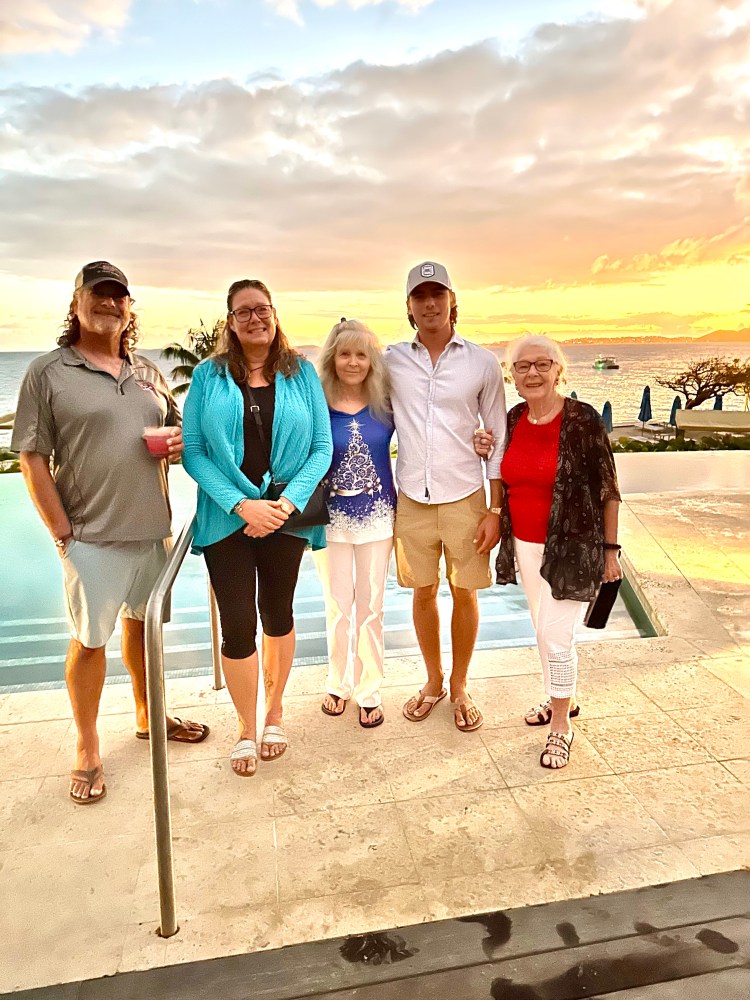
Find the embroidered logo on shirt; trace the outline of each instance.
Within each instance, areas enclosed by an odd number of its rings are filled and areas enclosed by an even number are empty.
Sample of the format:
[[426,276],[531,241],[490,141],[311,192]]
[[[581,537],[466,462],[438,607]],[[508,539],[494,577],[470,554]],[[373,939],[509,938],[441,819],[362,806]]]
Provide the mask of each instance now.
[[152,394],[157,395],[156,387],[152,383],[143,381],[136,380],[136,384],[144,391],[154,393]]

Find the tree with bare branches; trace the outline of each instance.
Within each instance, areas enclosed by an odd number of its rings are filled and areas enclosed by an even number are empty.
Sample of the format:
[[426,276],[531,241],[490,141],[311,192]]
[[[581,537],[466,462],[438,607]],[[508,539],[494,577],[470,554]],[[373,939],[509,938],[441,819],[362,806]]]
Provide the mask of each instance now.
[[686,368],[677,374],[667,378],[656,377],[657,384],[685,396],[685,409],[692,409],[716,397],[723,398],[730,394],[742,394],[750,380],[750,359],[742,360],[738,358],[730,359],[719,356],[690,360]]

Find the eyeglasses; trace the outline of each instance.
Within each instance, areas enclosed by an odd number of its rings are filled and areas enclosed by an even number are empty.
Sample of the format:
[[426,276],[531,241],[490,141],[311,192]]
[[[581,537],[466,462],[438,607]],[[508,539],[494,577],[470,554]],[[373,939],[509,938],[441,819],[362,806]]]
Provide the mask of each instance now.
[[254,308],[244,307],[237,310],[231,310],[229,313],[230,316],[234,316],[236,320],[242,323],[248,322],[254,313],[260,320],[268,319],[272,314],[274,308],[270,305],[264,304]]
[[551,368],[554,362],[550,359],[540,359],[536,361],[522,361],[513,363],[513,369],[518,374],[524,374],[528,373],[532,366],[540,373],[547,373]]

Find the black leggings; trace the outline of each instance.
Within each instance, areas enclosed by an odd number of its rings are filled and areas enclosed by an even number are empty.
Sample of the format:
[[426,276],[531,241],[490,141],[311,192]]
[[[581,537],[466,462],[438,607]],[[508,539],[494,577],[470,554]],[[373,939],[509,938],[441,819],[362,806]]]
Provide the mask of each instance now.
[[231,659],[244,659],[256,651],[257,617],[256,598],[264,634],[277,637],[287,635],[294,627],[293,600],[301,559],[307,543],[305,539],[282,533],[275,533],[263,538],[248,538],[241,529],[231,535],[205,548],[204,553],[210,579],[216,596],[221,622],[223,655]]

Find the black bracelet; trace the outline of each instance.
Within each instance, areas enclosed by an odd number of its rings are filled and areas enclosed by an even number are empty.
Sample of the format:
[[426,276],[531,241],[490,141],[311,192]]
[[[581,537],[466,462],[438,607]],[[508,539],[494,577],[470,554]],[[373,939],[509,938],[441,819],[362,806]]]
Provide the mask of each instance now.
[[621,545],[617,543],[604,542],[603,545],[604,550],[610,550],[614,551],[621,552]]

